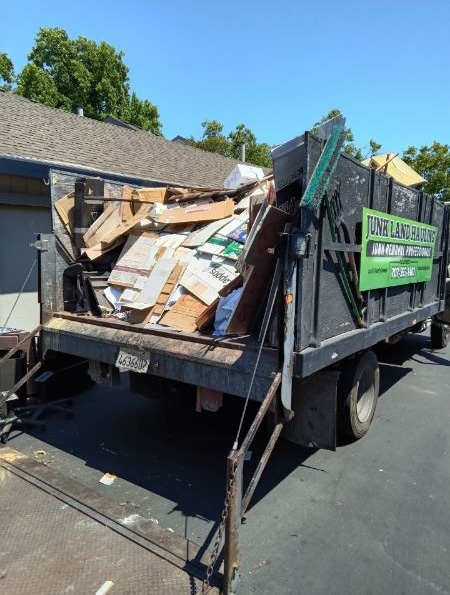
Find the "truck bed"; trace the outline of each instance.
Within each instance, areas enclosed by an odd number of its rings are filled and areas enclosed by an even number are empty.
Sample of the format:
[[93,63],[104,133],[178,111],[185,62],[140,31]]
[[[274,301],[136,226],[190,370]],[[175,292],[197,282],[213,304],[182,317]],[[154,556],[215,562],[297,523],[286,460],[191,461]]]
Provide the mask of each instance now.
[[[198,334],[178,333],[172,330],[155,330],[108,319],[58,312],[47,322],[42,331],[42,345],[44,354],[49,350],[61,352],[114,365],[117,359],[120,349],[129,349],[150,355],[149,374],[215,390],[238,396],[246,396],[258,351],[258,346],[254,337],[239,337],[239,339],[216,339]],[[267,392],[278,368],[277,350],[263,347],[251,396],[255,400],[261,400]]]

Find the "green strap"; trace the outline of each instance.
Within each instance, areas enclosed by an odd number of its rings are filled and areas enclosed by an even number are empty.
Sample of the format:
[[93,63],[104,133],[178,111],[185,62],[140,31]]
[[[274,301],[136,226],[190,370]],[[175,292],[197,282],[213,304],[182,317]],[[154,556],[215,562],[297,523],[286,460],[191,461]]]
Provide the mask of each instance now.
[[[359,326],[364,326],[362,314],[355,300],[349,279],[348,278],[344,265],[342,254],[338,251],[336,251],[336,255],[340,273],[347,299],[350,303],[353,314]],[[335,243],[337,239],[335,223],[330,201],[327,192],[325,195],[325,201],[332,240]]]
[[333,129],[327,141],[309,181],[301,201],[300,206],[314,211],[318,208],[327,189],[338,162],[341,149],[347,133],[342,124]]

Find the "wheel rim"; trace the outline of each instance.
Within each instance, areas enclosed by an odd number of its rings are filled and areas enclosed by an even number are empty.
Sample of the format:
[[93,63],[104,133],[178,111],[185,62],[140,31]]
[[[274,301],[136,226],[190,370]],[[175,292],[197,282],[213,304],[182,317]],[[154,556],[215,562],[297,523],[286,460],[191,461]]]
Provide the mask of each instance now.
[[362,423],[366,422],[370,418],[375,392],[373,381],[373,368],[366,368],[361,376],[358,386],[357,400],[356,411],[359,422]]

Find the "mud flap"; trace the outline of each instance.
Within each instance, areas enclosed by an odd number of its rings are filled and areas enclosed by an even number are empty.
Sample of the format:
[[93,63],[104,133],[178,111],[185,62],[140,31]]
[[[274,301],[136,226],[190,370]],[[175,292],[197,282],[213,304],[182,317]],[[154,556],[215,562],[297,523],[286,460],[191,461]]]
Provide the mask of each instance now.
[[445,306],[446,306],[444,311],[436,315],[436,319],[440,322],[446,324],[450,324],[450,280],[448,280],[447,283],[447,292]]
[[292,390],[292,409],[295,414],[293,418],[285,427],[283,437],[292,442],[302,446],[336,450],[336,420],[338,371],[325,370],[317,373],[303,380],[294,379]]

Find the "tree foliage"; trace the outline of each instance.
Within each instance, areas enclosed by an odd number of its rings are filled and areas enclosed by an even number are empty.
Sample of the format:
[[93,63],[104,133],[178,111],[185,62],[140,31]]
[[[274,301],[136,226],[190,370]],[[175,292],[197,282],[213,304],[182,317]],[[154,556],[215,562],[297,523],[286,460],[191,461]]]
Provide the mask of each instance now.
[[0,53],[0,90],[4,91],[8,91],[12,88],[12,84],[14,81],[14,73],[13,64],[9,56],[5,53]]
[[190,140],[191,144],[201,149],[213,152],[218,153],[224,156],[239,160],[242,143],[245,145],[246,162],[265,167],[271,167],[272,164],[269,145],[265,143],[258,143],[254,134],[250,129],[243,124],[239,124],[227,135],[224,134],[224,126],[219,122],[215,120],[207,121],[202,122],[203,132],[201,139],[197,141],[192,138]]
[[424,145],[418,149],[412,145],[403,152],[402,159],[417,172],[427,180],[424,187],[424,191],[445,201],[450,201],[450,149],[449,145],[435,142],[430,146]]
[[[347,134],[345,140],[343,149],[345,153],[360,161],[367,157],[375,155],[380,150],[382,145],[371,139],[369,143],[370,150],[364,155],[363,148],[357,147],[354,142],[354,134],[350,128],[346,128],[345,130]],[[326,121],[341,114],[340,110],[336,108],[333,108],[317,122],[314,125],[312,132],[321,124]]]
[[29,62],[18,75],[16,92],[21,95],[73,113],[79,105],[84,108],[85,116],[101,120],[108,116],[112,116],[157,134],[161,134],[161,126],[157,108],[148,100],[139,100],[134,92],[130,95],[128,68],[123,60],[123,53],[104,41],[99,44],[84,37],[70,39],[66,31],[60,28],[41,28],[36,37],[34,46],[28,56]]

